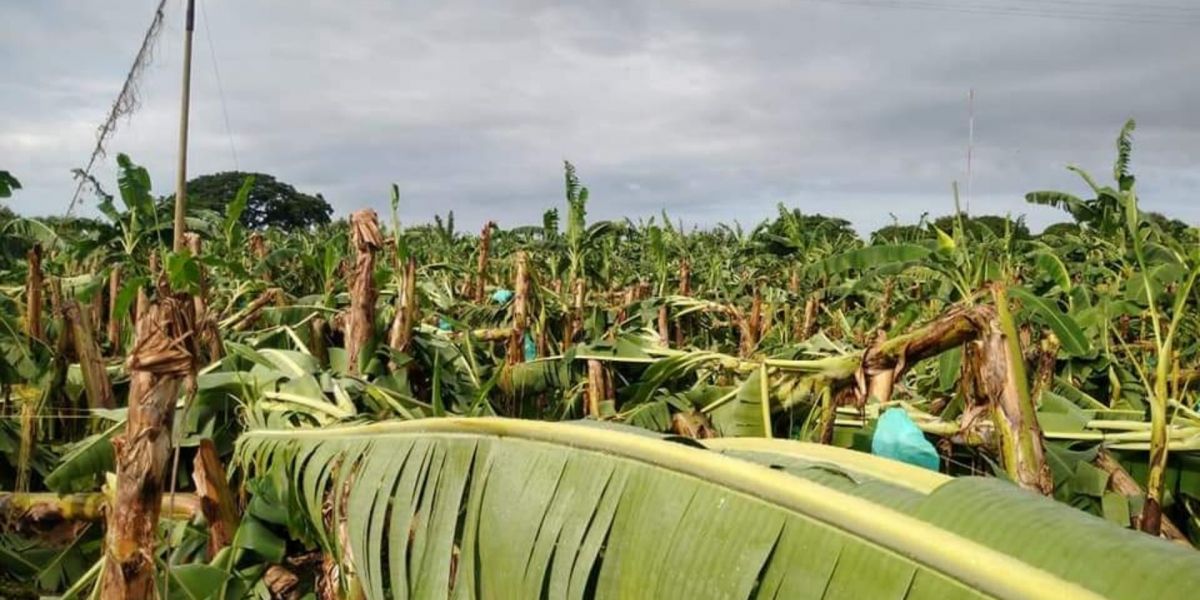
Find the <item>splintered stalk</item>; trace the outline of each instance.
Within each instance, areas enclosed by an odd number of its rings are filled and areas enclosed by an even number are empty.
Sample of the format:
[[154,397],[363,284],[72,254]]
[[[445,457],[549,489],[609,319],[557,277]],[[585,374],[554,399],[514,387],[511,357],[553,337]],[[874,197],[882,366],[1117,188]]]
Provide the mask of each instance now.
[[26,313],[25,320],[26,332],[29,337],[36,340],[44,341],[44,334],[42,318],[43,300],[43,275],[41,263],[42,250],[40,244],[35,244],[27,253],[27,261],[28,269],[26,283]]
[[475,303],[481,303],[484,301],[487,279],[487,269],[491,242],[492,232],[496,225],[494,221],[488,221],[482,228],[478,245],[478,259],[473,298]]
[[514,299],[512,313],[512,330],[508,342],[506,354],[506,362],[510,365],[519,363],[524,361],[524,341],[528,324],[528,309],[529,279],[527,267],[527,254],[522,251],[516,254],[516,272],[514,286]]
[[996,309],[996,323],[986,338],[982,340],[984,361],[981,365],[980,382],[990,397],[993,410],[993,419],[1000,434],[1003,465],[1009,476],[1022,487],[1050,495],[1053,491],[1053,480],[1045,458],[1043,435],[1037,420],[1036,410],[1030,394],[1024,359],[1014,321],[1009,311],[1006,291],[1000,283],[991,287]]
[[414,328],[419,319],[417,314],[418,308],[416,292],[416,259],[410,256],[406,262],[400,286],[400,293],[396,299],[396,313],[389,334],[389,346],[398,351],[405,352],[411,343]]
[[369,351],[369,346],[374,334],[375,309],[377,294],[374,278],[376,254],[383,246],[376,213],[368,208],[353,213],[350,220],[351,228],[351,243],[355,256],[354,270],[350,289],[350,307],[345,320],[345,337],[349,372],[356,375],[361,373]]
[[587,409],[587,414],[595,418],[600,418],[600,402],[605,398],[606,394],[605,388],[606,384],[605,370],[602,362],[598,360],[587,360],[588,376],[586,391]]
[[76,300],[64,300],[63,315],[71,329],[74,345],[84,382],[84,386],[89,408],[101,408],[108,409],[116,407],[111,384],[101,350],[95,338],[93,324],[90,311],[81,309]]
[[108,297],[109,301],[107,329],[107,336],[110,347],[115,354],[121,354],[121,323],[124,316],[117,313],[116,306],[121,287],[121,281],[122,266],[117,263],[110,272],[108,285],[109,291]]

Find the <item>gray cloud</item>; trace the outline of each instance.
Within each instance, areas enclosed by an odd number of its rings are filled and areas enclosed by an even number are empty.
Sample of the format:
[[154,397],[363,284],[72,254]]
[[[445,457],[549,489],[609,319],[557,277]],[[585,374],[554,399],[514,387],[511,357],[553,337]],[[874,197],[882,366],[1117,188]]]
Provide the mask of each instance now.
[[[1023,204],[1023,191],[1056,187],[1079,191],[1082,185],[1062,167],[1073,162],[1104,176],[1111,166],[1113,135],[1129,115],[1140,119],[1135,159],[1146,206],[1200,223],[1200,208],[1190,201],[1200,189],[1199,41],[1190,35],[1191,12],[1176,11],[1180,24],[1149,24],[893,9],[895,3],[830,0],[738,2],[506,2],[400,3],[377,0],[330,2],[199,0],[205,4],[196,45],[191,171],[197,173],[233,169],[230,135],[242,169],[265,171],[329,199],[340,213],[365,205],[385,210],[390,182],[401,184],[405,221],[421,221],[453,209],[464,228],[493,217],[506,225],[537,221],[543,209],[561,204],[561,159],[571,158],[593,192],[592,217],[650,216],[665,208],[675,217],[702,224],[735,219],[747,224],[772,215],[777,202],[852,219],[863,231],[885,224],[891,212],[905,219],[951,210],[950,181],[965,178],[966,90],[976,88],[977,138],[972,210],[1027,215],[1036,226],[1060,219],[1055,212]],[[0,163],[26,184],[12,204],[24,213],[62,213],[74,188],[68,171],[85,161],[98,123],[117,91],[155,1],[123,0],[92,4],[8,1],[0,31]],[[166,31],[143,86],[143,107],[109,145],[147,165],[164,194],[172,182],[181,24],[178,2],[172,2]],[[232,131],[227,134],[209,46],[209,29]],[[110,159],[98,174],[111,185],[114,168]],[[990,0],[978,4],[1029,7],[1031,3]]]

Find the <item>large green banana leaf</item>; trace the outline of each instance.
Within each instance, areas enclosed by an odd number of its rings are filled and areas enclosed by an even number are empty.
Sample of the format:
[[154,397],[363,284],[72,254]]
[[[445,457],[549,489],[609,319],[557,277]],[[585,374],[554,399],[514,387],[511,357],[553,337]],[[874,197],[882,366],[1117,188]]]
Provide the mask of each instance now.
[[709,449],[632,429],[492,418],[444,418],[309,430],[251,430],[239,440],[239,463],[259,476],[271,477],[304,519],[312,538],[347,565],[350,580],[370,599],[433,598],[623,598],[1185,598],[1200,587],[1200,560],[1188,551],[1117,527],[996,480],[954,480],[850,452],[783,441],[716,443]]

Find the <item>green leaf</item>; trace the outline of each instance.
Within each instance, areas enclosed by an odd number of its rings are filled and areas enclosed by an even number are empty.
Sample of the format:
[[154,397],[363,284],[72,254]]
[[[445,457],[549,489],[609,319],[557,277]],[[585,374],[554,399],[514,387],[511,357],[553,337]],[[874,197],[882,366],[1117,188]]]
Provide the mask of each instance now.
[[961,373],[962,353],[961,347],[957,347],[942,353],[938,357],[938,381],[939,389],[945,392],[952,391]]
[[1131,519],[1129,500],[1125,496],[1115,492],[1107,491],[1102,494],[1102,513],[1104,518],[1116,524],[1124,527],[1130,525]]
[[1066,266],[1058,256],[1048,251],[1042,251],[1034,254],[1034,262],[1039,273],[1043,274],[1056,284],[1063,292],[1068,293],[1072,292],[1072,287],[1070,273]]
[[124,285],[121,286],[121,290],[117,295],[117,300],[113,307],[113,312],[118,315],[129,315],[129,309],[137,298],[138,291],[150,281],[150,277],[134,277],[125,281]]
[[248,204],[250,194],[253,188],[255,179],[254,175],[248,175],[244,180],[234,198],[226,207],[226,214],[222,227],[229,248],[237,248],[241,241],[234,236],[239,232],[240,219]]
[[119,168],[118,183],[121,197],[126,207],[136,217],[135,222],[141,222],[145,225],[150,224],[154,214],[154,203],[151,193],[151,181],[148,172],[144,167],[134,164],[126,154],[119,154],[117,160]]
[[1049,206],[1061,209],[1071,214],[1078,221],[1080,217],[1086,210],[1086,202],[1078,197],[1064,192],[1054,191],[1034,191],[1026,194],[1025,198],[1028,203]]
[[1045,300],[1022,287],[1015,286],[1009,289],[1011,294],[1021,300],[1023,304],[1051,328],[1060,341],[1062,350],[1070,356],[1089,356],[1092,352],[1092,346],[1082,329],[1074,319]]
[[170,600],[215,600],[228,579],[228,574],[222,569],[204,564],[187,564],[170,567],[169,574],[171,578],[170,595]]
[[852,270],[862,271],[889,265],[917,261],[929,255],[931,250],[923,246],[908,244],[870,246],[838,254],[812,264],[806,269],[810,272],[825,275],[837,274]]
[[279,537],[256,518],[247,515],[242,520],[235,535],[238,547],[253,552],[268,563],[281,563],[285,555],[286,547],[286,541]]
[[[367,597],[422,598],[452,590],[455,598],[591,597],[782,598],[873,597],[922,598],[1186,598],[1200,582],[1200,558],[1191,551],[1123,529],[998,480],[970,477],[951,480],[933,472],[922,475],[930,482],[905,487],[906,471],[852,458],[852,451],[826,447],[816,461],[770,449],[765,457],[750,459],[664,439],[642,430],[611,425],[557,423],[497,418],[433,418],[311,430],[251,430],[241,438],[235,460],[295,482],[290,501],[306,518],[324,550],[351,564]],[[347,499],[334,494],[334,515],[327,515],[329,493],[352,483]],[[460,549],[453,577],[449,556]]]
[[1081,462],[1077,463],[1072,483],[1072,487],[1075,491],[1092,496],[1102,497],[1107,489],[1110,477],[1109,473],[1087,462]]
[[8,171],[0,170],[0,198],[6,198],[11,197],[13,190],[20,189],[22,187],[19,181]]
[[201,270],[199,264],[187,249],[180,252],[170,252],[166,254],[165,265],[169,284],[174,291],[182,291],[195,294],[199,292],[201,277]]
[[114,452],[111,440],[113,436],[124,429],[126,423],[122,420],[104,431],[87,437],[72,445],[67,453],[59,461],[56,467],[46,476],[44,483],[50,490],[62,493],[94,488],[97,477],[102,478],[103,474],[114,469]]

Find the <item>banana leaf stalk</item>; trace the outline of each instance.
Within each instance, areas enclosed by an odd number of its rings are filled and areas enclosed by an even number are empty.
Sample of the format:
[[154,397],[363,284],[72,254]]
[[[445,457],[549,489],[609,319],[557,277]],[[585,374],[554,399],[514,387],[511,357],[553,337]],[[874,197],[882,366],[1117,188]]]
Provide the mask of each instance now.
[[282,289],[273,287],[263,291],[263,293],[244,308],[219,323],[219,329],[232,329],[236,331],[240,331],[247,328],[267,305],[275,302],[276,298],[282,294]]

